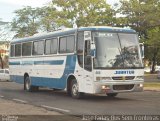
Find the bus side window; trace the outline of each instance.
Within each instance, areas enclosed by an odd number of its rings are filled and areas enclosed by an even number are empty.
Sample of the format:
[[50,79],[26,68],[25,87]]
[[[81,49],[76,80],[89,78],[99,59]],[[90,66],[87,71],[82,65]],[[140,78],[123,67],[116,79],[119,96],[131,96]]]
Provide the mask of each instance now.
[[43,55],[44,53],[44,41],[40,40],[42,41],[37,41],[33,42],[33,47],[32,54],[35,55]]
[[21,56],[21,48],[22,50],[21,44],[16,44],[15,47],[15,54],[16,58],[17,56]]
[[11,45],[10,50],[10,56],[13,57],[15,56],[15,45]]
[[58,42],[56,38],[52,38],[54,39],[47,39],[45,42],[45,54],[56,54],[57,52],[57,44]]
[[26,42],[28,43],[23,43],[22,46],[22,56],[31,56],[31,54],[32,42]]
[[75,37],[72,35],[65,37],[61,37],[60,39],[59,52],[60,53],[73,53],[74,52],[75,42]]

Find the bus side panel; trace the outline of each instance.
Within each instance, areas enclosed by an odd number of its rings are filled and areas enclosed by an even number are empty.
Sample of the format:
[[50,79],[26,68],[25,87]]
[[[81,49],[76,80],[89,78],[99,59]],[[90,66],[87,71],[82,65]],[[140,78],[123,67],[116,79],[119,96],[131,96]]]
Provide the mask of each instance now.
[[[76,61],[76,55],[67,55],[63,56],[49,57],[44,57],[41,61],[36,59],[35,61],[34,59],[26,60],[26,59],[13,62],[10,63],[11,67],[11,80],[16,82],[19,83],[24,83],[24,74],[27,73],[28,73],[32,81],[32,85],[37,86],[39,86],[53,88],[65,89],[68,75],[73,74],[75,69]],[[34,63],[34,65],[24,64],[25,62],[29,63]],[[50,59],[53,58],[54,60],[50,61],[47,60]],[[30,71],[31,69],[32,71],[32,72]],[[63,62],[62,60],[63,57]],[[54,59],[58,59],[56,60]]]
[[24,82],[24,78],[22,74],[21,76],[21,70],[20,67],[21,69],[21,64],[19,59],[18,58],[15,62],[14,58],[13,61],[11,58],[9,64],[10,76],[10,80],[15,82],[23,84]]
[[[60,71],[64,71],[63,72],[63,75],[59,78],[53,78],[55,77],[51,78],[47,78],[42,76],[43,77],[31,77],[32,83],[32,85],[39,86],[41,86],[53,88],[65,89],[66,87],[67,78],[69,74],[74,73],[76,61],[76,55],[68,55],[66,59],[65,68],[62,70],[60,70]],[[52,71],[59,71],[59,70],[54,70]]]
[[23,79],[24,81],[24,77],[22,76],[14,75],[10,75],[10,80],[15,82],[18,83],[23,84],[24,83]]

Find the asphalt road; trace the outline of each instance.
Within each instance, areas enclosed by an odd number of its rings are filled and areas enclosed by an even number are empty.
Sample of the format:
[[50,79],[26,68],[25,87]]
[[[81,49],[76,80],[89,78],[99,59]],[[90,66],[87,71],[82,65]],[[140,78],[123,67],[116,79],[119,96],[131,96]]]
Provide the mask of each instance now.
[[40,91],[36,92],[27,92],[23,90],[23,85],[12,82],[0,82],[0,97],[3,97],[7,99],[12,100],[23,103],[23,102],[26,103],[41,107],[47,108],[48,110],[52,110],[60,112],[65,114],[80,115],[133,115],[159,115],[160,113],[160,92],[156,91],[148,91],[132,93],[122,93],[118,95],[118,96],[114,98],[110,98],[106,96],[102,95],[84,95],[86,96],[82,99],[78,100],[77,99],[73,99],[66,94],[65,92],[61,91],[55,91],[47,89],[40,89]]

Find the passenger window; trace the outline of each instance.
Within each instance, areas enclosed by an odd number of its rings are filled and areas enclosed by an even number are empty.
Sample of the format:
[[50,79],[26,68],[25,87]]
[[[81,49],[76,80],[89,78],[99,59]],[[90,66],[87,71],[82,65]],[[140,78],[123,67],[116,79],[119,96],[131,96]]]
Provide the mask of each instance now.
[[7,70],[4,71],[6,72],[4,73],[9,74],[9,71]]
[[11,45],[10,50],[10,56],[13,57],[15,56],[15,46],[13,45]]
[[59,50],[60,48],[60,53],[66,53],[66,47],[67,49],[66,44],[67,46],[66,41],[66,37],[64,38],[60,38],[60,46]]
[[71,53],[74,52],[75,44],[74,36],[68,36],[67,39],[67,53]]
[[44,41],[36,41],[38,42],[34,42],[33,45],[33,49],[32,54],[35,55],[43,55],[44,51]]
[[31,54],[32,42],[27,42],[29,43],[23,43],[22,46],[22,56],[31,56]]
[[21,44],[16,44],[15,47],[15,56],[21,56]]
[[4,70],[0,70],[0,73],[4,73]]
[[59,52],[62,53],[73,53],[74,52],[75,44],[75,37],[73,36],[66,36],[68,37],[64,37],[60,38]]
[[56,54],[57,52],[57,46],[58,42],[57,44],[57,39],[48,39],[50,40],[46,40],[45,47],[45,54]]

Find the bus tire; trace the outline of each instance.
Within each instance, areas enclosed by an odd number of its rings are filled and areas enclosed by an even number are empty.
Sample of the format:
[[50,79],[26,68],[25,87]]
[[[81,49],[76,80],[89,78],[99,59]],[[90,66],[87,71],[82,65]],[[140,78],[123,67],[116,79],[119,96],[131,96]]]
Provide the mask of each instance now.
[[83,93],[79,92],[78,88],[78,84],[76,80],[77,79],[73,79],[71,83],[71,94],[72,98],[79,99],[83,97]]
[[117,93],[107,93],[107,96],[110,97],[115,97],[119,94]]
[[31,80],[28,75],[27,77],[25,77],[24,85],[24,89],[27,91],[31,92],[36,91],[38,91],[39,87],[37,86],[32,86],[31,84]]

